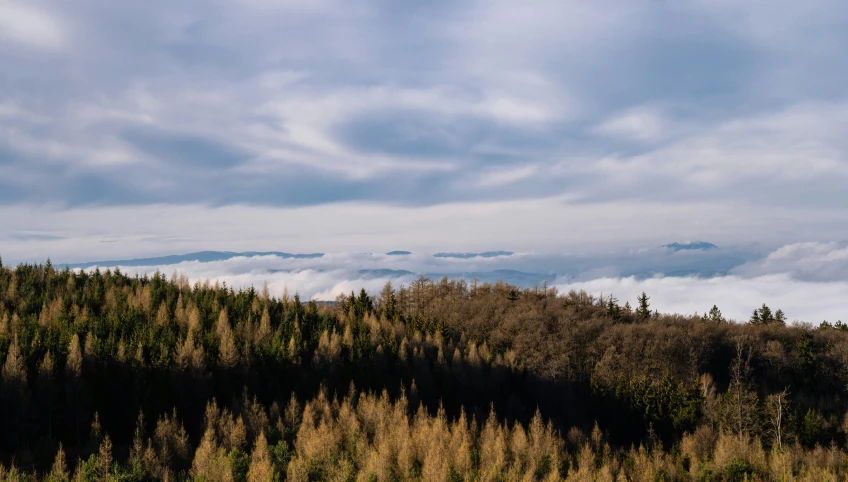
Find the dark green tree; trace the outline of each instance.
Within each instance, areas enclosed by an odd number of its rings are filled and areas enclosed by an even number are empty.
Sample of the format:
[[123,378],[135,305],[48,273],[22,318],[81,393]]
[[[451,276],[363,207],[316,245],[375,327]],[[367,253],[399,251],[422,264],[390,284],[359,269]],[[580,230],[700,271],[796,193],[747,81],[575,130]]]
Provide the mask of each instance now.
[[647,319],[651,317],[651,313],[649,301],[649,298],[644,291],[637,298],[638,305],[636,311],[636,316],[642,319]]
[[711,321],[716,322],[721,322],[725,321],[723,317],[721,312],[717,306],[718,305],[714,305],[711,309],[708,315],[708,319]]
[[773,314],[770,308],[764,303],[759,310],[759,314],[760,322],[764,324],[771,323],[775,321]]

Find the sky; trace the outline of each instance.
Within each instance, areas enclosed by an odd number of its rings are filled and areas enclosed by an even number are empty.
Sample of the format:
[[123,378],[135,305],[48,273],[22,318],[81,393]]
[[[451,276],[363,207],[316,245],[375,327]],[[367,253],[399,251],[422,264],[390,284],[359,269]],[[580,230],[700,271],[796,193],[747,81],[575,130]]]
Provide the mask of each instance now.
[[[701,240],[758,254],[745,259],[755,264],[774,254],[814,246],[839,253],[848,235],[848,55],[848,6],[837,0],[788,1],[662,0],[404,2],[313,0],[152,1],[147,2],[0,0],[0,254],[6,262],[53,260],[76,262],[215,250],[362,253],[405,249],[421,252],[493,250],[586,256],[652,248],[675,241]],[[848,276],[839,263],[817,278],[775,264],[746,268],[742,276],[785,275],[800,282],[844,282]]]

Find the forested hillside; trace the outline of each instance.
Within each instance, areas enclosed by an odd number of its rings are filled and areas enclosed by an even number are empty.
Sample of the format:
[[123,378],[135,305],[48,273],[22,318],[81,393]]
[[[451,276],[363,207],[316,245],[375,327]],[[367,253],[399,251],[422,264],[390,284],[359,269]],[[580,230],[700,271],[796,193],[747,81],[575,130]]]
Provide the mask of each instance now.
[[297,295],[190,282],[179,276],[126,277],[117,270],[91,273],[56,270],[49,264],[0,267],[0,480],[203,480],[207,481],[336,480],[512,481],[521,480],[844,480],[848,475],[848,403],[848,334],[843,325],[785,326],[782,314],[761,305],[744,325],[724,320],[717,307],[705,315],[662,315],[651,310],[648,296],[626,303],[581,293],[423,278],[407,287],[387,287],[376,297],[363,292],[340,297],[332,306],[301,302]]

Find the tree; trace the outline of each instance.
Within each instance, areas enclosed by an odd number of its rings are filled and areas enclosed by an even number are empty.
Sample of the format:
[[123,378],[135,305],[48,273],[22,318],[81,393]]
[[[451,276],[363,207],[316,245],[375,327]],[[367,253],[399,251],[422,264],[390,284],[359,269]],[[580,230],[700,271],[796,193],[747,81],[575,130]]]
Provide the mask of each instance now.
[[250,463],[247,475],[247,482],[272,482],[273,478],[273,469],[270,455],[266,439],[264,434],[260,433],[257,438],[250,458]]
[[71,424],[75,433],[77,442],[81,440],[81,430],[83,426],[83,402],[84,392],[82,378],[82,367],[83,357],[79,335],[75,333],[69,342],[67,359],[65,365],[65,403],[70,415]]
[[714,305],[711,309],[707,318],[711,321],[718,323],[723,322],[725,321],[723,317],[721,312],[717,306],[718,305]]
[[774,321],[781,324],[785,325],[786,321],[786,317],[784,313],[781,309],[779,309],[775,312],[774,317]]
[[607,302],[606,306],[607,310],[607,313],[612,319],[617,320],[621,318],[621,309],[618,304],[618,300],[611,295],[610,295]]
[[808,447],[813,447],[819,440],[819,436],[822,430],[822,417],[815,409],[809,408],[801,421],[799,429],[799,434],[802,444]]
[[745,350],[742,340],[736,340],[736,356],[730,366],[730,385],[727,392],[722,396],[723,425],[738,436],[750,435],[757,425],[757,414],[758,398],[756,393],[752,390],[751,383],[750,350]]
[[47,482],[69,482],[69,475],[66,461],[66,457],[63,446],[60,442],[51,470],[47,478]]
[[759,317],[761,323],[766,324],[774,322],[775,320],[771,310],[766,304],[763,304],[759,311]]
[[215,437],[214,430],[209,426],[205,431],[200,443],[195,453],[191,468],[189,474],[196,480],[204,480],[210,482],[232,482],[234,479],[231,467],[224,450],[218,446]]
[[6,441],[13,446],[16,446],[23,427],[22,420],[27,405],[26,396],[26,371],[25,360],[21,353],[17,334],[9,347],[0,377],[0,407],[3,411],[3,415],[0,419],[0,427],[4,428]]
[[651,313],[649,301],[650,298],[647,296],[645,292],[642,292],[640,296],[636,298],[638,305],[636,309],[636,316],[643,319],[647,319],[651,317]]
[[9,348],[2,370],[2,380],[5,391],[13,389],[22,390],[26,387],[26,369],[19,345],[17,336],[15,336],[12,343]]
[[99,481],[108,482],[113,459],[112,454],[112,443],[108,434],[106,434],[103,439],[99,447],[95,466]]
[[271,321],[269,311],[267,305],[263,310],[260,319],[260,323],[258,329],[255,334],[255,343],[260,346],[264,346],[266,342],[270,340],[271,334]]
[[54,376],[53,372],[54,366],[50,351],[48,349],[38,368],[36,384],[36,389],[40,398],[44,404],[43,408],[46,413],[46,421],[48,429],[48,436],[52,436],[52,428],[54,405],[54,400],[56,397],[56,389]]
[[229,324],[224,324],[225,328],[220,340],[219,355],[219,363],[224,367],[230,369],[237,365],[239,358],[238,352],[233,335],[229,328]]
[[387,282],[382,289],[379,300],[380,308],[384,317],[390,321],[394,321],[398,313],[398,304],[391,282]]
[[769,431],[778,449],[782,449],[784,440],[784,436],[786,428],[786,418],[788,413],[789,393],[787,386],[783,391],[769,395],[766,400],[766,410],[770,427]]

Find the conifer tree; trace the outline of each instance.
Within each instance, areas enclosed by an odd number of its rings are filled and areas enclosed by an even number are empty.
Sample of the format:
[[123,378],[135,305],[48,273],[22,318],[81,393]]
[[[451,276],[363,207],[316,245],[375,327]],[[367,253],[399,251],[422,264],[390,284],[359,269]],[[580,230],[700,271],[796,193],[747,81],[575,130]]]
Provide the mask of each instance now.
[[270,338],[271,334],[271,321],[269,312],[267,306],[263,310],[260,320],[259,327],[255,334],[255,343],[261,346],[265,344]]
[[249,469],[247,475],[247,482],[272,482],[274,479],[273,469],[266,439],[263,433],[260,432],[255,442],[251,456]]
[[208,482],[233,482],[234,478],[231,466],[227,457],[223,450],[217,444],[215,437],[214,431],[211,427],[207,427],[196,451],[191,466],[190,473],[194,480],[202,480]]
[[227,310],[226,308],[222,308],[219,313],[218,317],[215,324],[215,331],[219,339],[223,339],[225,335],[231,332],[231,327],[229,319]]
[[40,400],[42,400],[44,410],[46,413],[46,422],[48,429],[48,436],[52,435],[52,428],[54,405],[56,394],[55,380],[53,371],[54,369],[51,352],[48,350],[38,367],[36,386]]
[[81,381],[83,357],[79,335],[75,333],[72,337],[68,347],[68,353],[65,365],[65,404],[70,415],[71,424],[75,433],[77,442],[81,440],[81,431],[83,427],[82,408],[83,394],[82,379]]
[[26,369],[19,345],[17,336],[15,336],[8,350],[5,361],[0,374],[0,407],[3,411],[3,415],[0,419],[0,427],[4,428],[3,435],[8,443],[16,445],[22,430],[22,420],[27,403],[25,393],[27,388],[26,377]]
[[155,323],[155,326],[162,327],[166,327],[170,325],[171,320],[169,311],[167,306],[165,302],[161,302],[159,306],[154,323]]
[[69,476],[65,453],[62,444],[60,442],[51,470],[47,478],[47,482],[69,482]]
[[649,301],[649,298],[644,291],[637,298],[638,305],[636,311],[636,316],[642,319],[647,319],[651,317],[651,313]]
[[774,318],[772,312],[769,307],[765,304],[763,304],[759,312],[760,323],[767,324],[773,322]]
[[713,305],[709,313],[708,318],[711,321],[718,323],[725,321],[723,317],[721,312],[717,306],[718,305]]
[[219,363],[225,368],[229,369],[233,368],[238,364],[239,354],[235,342],[234,337],[227,325],[223,325],[228,327],[222,330],[223,334],[220,341],[219,356]]
[[107,433],[103,438],[98,450],[95,467],[96,473],[99,481],[108,482],[112,464],[112,443],[110,438]]
[[5,390],[23,390],[26,386],[26,369],[24,364],[24,360],[21,354],[17,336],[15,336],[8,350],[2,370],[2,380]]

